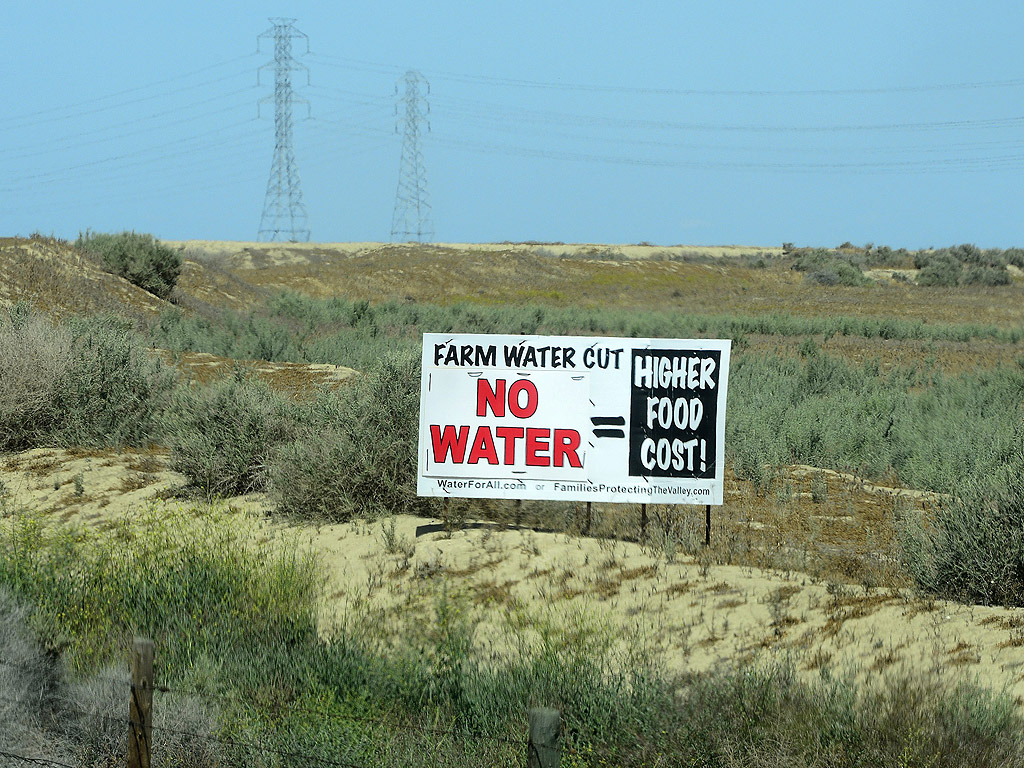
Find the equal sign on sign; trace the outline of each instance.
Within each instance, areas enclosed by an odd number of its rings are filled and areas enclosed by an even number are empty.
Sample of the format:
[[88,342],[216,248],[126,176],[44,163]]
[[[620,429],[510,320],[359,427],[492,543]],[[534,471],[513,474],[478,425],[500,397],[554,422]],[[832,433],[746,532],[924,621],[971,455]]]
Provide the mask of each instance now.
[[625,438],[626,436],[624,429],[612,427],[623,427],[625,424],[625,418],[621,416],[612,416],[610,417],[591,417],[591,421],[594,427],[593,432],[594,436],[598,438]]

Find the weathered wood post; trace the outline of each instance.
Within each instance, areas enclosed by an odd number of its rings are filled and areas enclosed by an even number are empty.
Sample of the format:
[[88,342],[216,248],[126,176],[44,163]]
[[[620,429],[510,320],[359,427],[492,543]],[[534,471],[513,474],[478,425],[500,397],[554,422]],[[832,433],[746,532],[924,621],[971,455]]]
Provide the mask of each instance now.
[[561,762],[561,727],[559,711],[551,708],[534,708],[529,711],[529,735],[527,748],[528,752],[528,768],[560,768]]
[[705,528],[705,547],[709,547],[711,540],[711,505],[706,505]]
[[129,722],[127,768],[151,768],[152,704],[154,676],[154,643],[150,638],[136,637],[133,642],[131,665],[131,678],[129,708]]
[[646,537],[646,530],[648,522],[647,506],[646,502],[641,504],[640,529],[640,541],[643,542]]
[[586,513],[584,526],[582,532],[583,535],[589,535],[592,519],[592,502],[588,501],[586,503]]

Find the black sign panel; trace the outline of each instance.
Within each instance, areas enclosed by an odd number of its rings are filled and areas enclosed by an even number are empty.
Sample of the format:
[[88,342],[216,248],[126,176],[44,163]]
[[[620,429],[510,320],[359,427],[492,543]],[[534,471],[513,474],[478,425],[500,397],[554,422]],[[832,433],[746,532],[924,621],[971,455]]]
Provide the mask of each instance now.
[[629,476],[708,479],[715,477],[717,407],[721,352],[717,350],[633,349],[631,364],[631,395],[629,429]]

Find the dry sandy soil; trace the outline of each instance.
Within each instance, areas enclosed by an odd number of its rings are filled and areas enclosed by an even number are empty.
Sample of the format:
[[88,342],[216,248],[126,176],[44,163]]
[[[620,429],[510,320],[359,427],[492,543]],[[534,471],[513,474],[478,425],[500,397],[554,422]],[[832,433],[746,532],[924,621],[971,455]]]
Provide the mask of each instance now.
[[[1002,688],[1024,703],[1024,611],[971,606],[920,598],[909,587],[876,585],[867,577],[855,582],[803,572],[794,564],[765,568],[715,563],[721,549],[673,557],[651,540],[643,544],[605,538],[553,533],[480,522],[448,531],[441,521],[410,517],[317,526],[271,522],[266,498],[253,495],[226,501],[243,525],[267,527],[298,538],[322,557],[329,578],[322,620],[325,630],[338,621],[355,621],[384,640],[413,632],[430,621],[439,595],[445,591],[476,623],[477,650],[500,655],[539,630],[549,630],[563,642],[604,642],[625,659],[638,650],[656,655],[669,669],[698,671],[738,660],[789,659],[808,677],[828,668],[869,683],[906,669],[931,673],[951,683],[967,679]],[[100,526],[117,517],[134,517],[185,483],[183,477],[167,469],[167,452],[120,453],[36,450],[7,457],[0,466],[0,477],[13,503],[43,510],[54,519]],[[891,504],[892,491],[831,472],[828,477],[831,496],[857,495],[857,509],[868,509],[867,497]],[[730,538],[729,519],[747,510],[744,488],[734,488],[726,506],[716,511],[715,538]],[[804,506],[801,514],[817,511],[821,527],[854,529],[865,522],[826,514],[817,506]],[[742,521],[748,532],[774,528],[769,512]],[[674,508],[673,515],[700,519],[699,508]],[[935,499],[907,493],[911,502],[926,505]],[[813,468],[795,467],[793,478],[805,477]],[[81,475],[82,496],[76,493],[74,476]]]
[[154,350],[168,364],[175,366],[191,380],[201,383],[206,383],[229,376],[234,371],[239,370],[256,376],[278,391],[298,396],[311,395],[321,386],[335,387],[359,374],[354,369],[344,366],[310,363],[271,362],[260,360],[242,360],[198,352],[175,353],[167,350]]

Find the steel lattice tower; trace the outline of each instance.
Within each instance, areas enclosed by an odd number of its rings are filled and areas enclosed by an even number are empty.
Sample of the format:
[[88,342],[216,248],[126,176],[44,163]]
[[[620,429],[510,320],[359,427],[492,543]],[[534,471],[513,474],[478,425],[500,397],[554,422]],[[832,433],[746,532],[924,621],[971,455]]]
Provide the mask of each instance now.
[[[429,84],[419,72],[409,70],[399,84],[404,83],[404,94],[396,105],[396,119],[399,106],[404,106],[403,138],[399,178],[391,229],[391,241],[430,241],[434,234],[421,141],[421,123],[425,123],[429,132],[427,117],[430,108],[425,96],[429,93]],[[396,96],[400,92],[396,85]],[[399,127],[396,120],[396,134]],[[420,88],[425,87],[425,94]]]
[[260,67],[259,72],[273,66],[275,82],[274,94],[260,100],[260,104],[273,100],[275,111],[275,147],[258,234],[259,241],[277,241],[304,242],[310,239],[307,213],[303,203],[299,177],[292,144],[292,103],[309,103],[293,93],[291,74],[295,71],[306,71],[308,76],[308,69],[292,57],[292,38],[305,38],[308,53],[308,36],[293,27],[294,18],[271,18],[272,27],[258,36],[258,42],[264,38],[272,37],[274,41],[274,60]]

